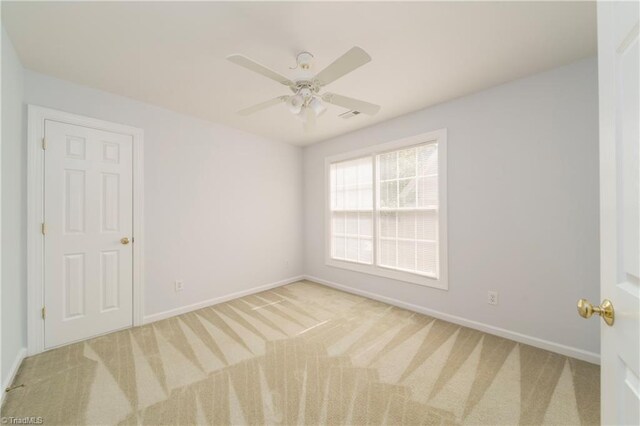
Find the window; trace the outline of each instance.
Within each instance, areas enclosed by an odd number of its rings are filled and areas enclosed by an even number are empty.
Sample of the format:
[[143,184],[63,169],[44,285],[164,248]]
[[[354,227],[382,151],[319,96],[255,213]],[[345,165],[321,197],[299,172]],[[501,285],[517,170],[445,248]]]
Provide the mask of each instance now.
[[373,260],[373,185],[372,162],[371,156],[353,160],[338,162],[331,165],[331,216],[332,258],[367,264],[372,264]]
[[377,187],[379,192],[377,214],[379,226],[378,230],[378,265],[433,277],[437,277],[437,225],[438,219],[437,210],[438,204],[437,177],[437,143],[429,143],[377,155]]
[[327,159],[328,177],[328,213],[327,263],[330,265],[414,283],[446,289],[446,175],[445,171],[446,141],[446,132],[442,130],[398,141],[384,144],[372,148]]

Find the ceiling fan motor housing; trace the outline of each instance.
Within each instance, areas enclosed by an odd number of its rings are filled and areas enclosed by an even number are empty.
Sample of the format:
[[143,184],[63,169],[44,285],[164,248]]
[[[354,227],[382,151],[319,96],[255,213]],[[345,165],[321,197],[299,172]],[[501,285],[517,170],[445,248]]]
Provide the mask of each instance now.
[[298,93],[306,100],[310,98],[312,95],[312,91],[311,89],[307,87],[304,87],[300,89]]

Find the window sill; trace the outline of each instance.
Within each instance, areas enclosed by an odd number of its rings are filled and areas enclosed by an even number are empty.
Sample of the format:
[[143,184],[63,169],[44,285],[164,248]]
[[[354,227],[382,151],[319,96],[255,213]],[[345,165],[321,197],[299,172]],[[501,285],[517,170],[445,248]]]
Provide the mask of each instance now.
[[443,290],[448,290],[448,283],[444,280],[440,278],[430,277],[407,272],[390,269],[374,265],[370,265],[347,261],[328,258],[324,263],[329,266],[372,275],[404,282]]

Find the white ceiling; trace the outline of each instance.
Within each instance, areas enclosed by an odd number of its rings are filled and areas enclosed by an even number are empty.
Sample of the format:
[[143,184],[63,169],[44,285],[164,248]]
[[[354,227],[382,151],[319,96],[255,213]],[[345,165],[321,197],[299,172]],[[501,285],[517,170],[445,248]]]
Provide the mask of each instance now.
[[[464,2],[430,3],[243,2],[231,3],[193,2],[94,2],[78,3],[2,1],[2,19],[25,67],[33,70],[279,140],[303,146],[473,92],[596,54],[596,27],[595,2]],[[374,117],[362,115],[346,120],[336,116],[346,110],[333,106],[319,119],[315,132],[307,135],[282,104],[248,117],[238,116],[235,111],[289,92],[286,87],[224,60],[231,53],[242,53],[289,77],[297,52],[307,50],[314,54],[317,72],[353,46],[361,46],[374,60],[327,87],[330,91],[382,105],[381,111]]]

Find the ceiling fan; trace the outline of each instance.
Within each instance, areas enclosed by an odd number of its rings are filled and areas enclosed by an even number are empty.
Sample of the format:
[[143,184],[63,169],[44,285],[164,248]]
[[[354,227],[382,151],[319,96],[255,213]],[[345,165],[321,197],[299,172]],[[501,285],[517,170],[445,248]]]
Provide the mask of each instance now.
[[326,111],[325,103],[337,105],[358,113],[373,115],[379,111],[380,106],[356,99],[328,92],[320,93],[323,88],[334,81],[371,61],[371,57],[360,47],[353,47],[317,74],[312,74],[313,56],[310,52],[303,52],[297,55],[296,76],[290,79],[241,54],[234,54],[227,57],[229,61],[262,75],[288,87],[294,94],[280,96],[239,111],[238,114],[245,116],[281,103],[286,103],[289,111],[302,121],[306,132],[314,129],[316,118]]

